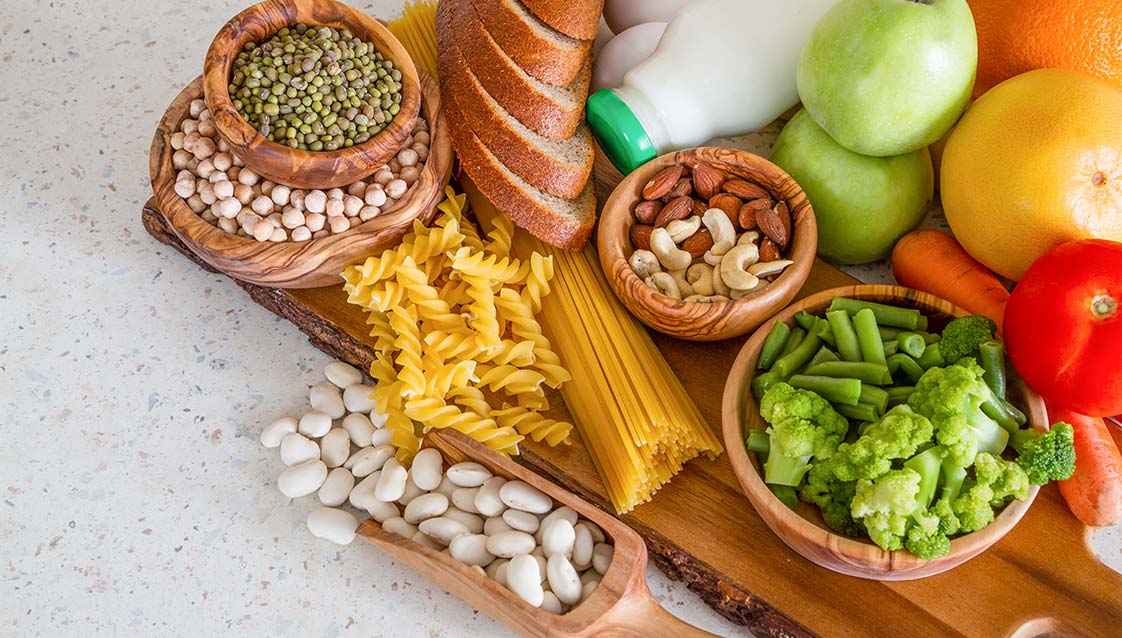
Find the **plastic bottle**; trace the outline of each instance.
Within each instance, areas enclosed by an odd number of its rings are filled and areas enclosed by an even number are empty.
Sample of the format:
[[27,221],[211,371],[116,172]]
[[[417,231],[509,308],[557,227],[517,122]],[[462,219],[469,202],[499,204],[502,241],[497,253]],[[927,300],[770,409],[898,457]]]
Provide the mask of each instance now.
[[633,26],[612,38],[598,52],[593,65],[591,88],[593,92],[606,88],[614,88],[620,85],[625,74],[646,59],[654,52],[667,25],[663,22],[652,22]]
[[628,29],[637,25],[652,22],[670,22],[680,9],[690,2],[690,0],[605,0],[603,14],[606,23],[613,33],[617,35]]
[[794,0],[785,3],[772,0],[695,0],[682,9],[669,24],[654,54],[626,74],[619,88],[598,91],[589,98],[587,116],[595,137],[614,164],[625,174],[649,160],[670,151],[699,145],[715,137],[739,135],[760,129],[797,103],[796,71],[801,53],[816,23],[837,0]]

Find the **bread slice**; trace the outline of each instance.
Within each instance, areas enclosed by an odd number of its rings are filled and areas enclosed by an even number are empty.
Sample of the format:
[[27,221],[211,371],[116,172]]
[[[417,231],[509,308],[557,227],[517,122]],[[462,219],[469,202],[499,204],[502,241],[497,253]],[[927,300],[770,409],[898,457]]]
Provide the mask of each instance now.
[[481,85],[512,115],[529,128],[546,137],[558,140],[565,140],[571,137],[582,120],[591,76],[591,56],[588,56],[576,80],[567,86],[559,87],[541,81],[529,75],[502,50],[479,21],[471,0],[441,0],[438,6],[438,23],[443,11],[454,41]]
[[572,37],[587,40],[595,39],[605,0],[523,0],[525,5],[536,15],[549,25],[558,31]]
[[573,38],[559,32],[543,22],[526,8],[519,0],[471,0],[480,21],[495,41],[505,53],[530,75],[544,82],[558,86],[568,85],[575,80],[591,50],[592,41]]
[[595,224],[596,204],[592,180],[588,180],[579,196],[571,200],[556,197],[538,189],[511,171],[483,144],[468,125],[455,96],[449,96],[442,105],[448,117],[450,139],[462,166],[485,197],[517,224],[545,242],[572,251],[581,250],[587,242]]
[[439,73],[445,102],[451,97],[464,106],[460,111],[465,123],[500,161],[525,180],[550,194],[569,199],[579,196],[589,178],[594,158],[594,149],[589,128],[582,122],[571,139],[563,141],[552,140],[539,135],[506,112],[480,85],[454,43],[446,44],[442,43],[439,58]]

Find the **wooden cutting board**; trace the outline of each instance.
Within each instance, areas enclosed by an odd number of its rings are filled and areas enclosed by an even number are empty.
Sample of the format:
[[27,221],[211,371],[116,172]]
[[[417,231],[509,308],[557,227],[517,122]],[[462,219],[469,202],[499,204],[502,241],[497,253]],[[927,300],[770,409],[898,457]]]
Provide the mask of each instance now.
[[[725,455],[714,461],[694,460],[649,502],[621,518],[643,536],[657,565],[672,578],[681,579],[720,614],[765,636],[925,636],[948,635],[993,636],[1048,634],[1104,636],[1119,634],[1122,623],[1122,576],[1101,564],[1088,547],[1090,532],[1070,514],[1054,486],[1045,488],[1018,527],[989,551],[949,573],[917,581],[888,583],[850,578],[816,566],[788,549],[761,521],[740,489]],[[364,369],[374,357],[361,309],[347,304],[342,286],[303,290],[270,289],[238,282],[254,301],[298,326],[318,349]],[[688,343],[653,333],[654,340],[714,430],[720,433],[720,403],[725,377],[745,337],[716,343]],[[575,438],[574,444],[553,449],[526,441],[519,462],[611,512],[596,471],[583,445]],[[827,288],[854,283],[855,279],[819,260],[798,297]],[[144,227],[155,237],[206,267],[178,242],[151,201],[143,208]],[[568,417],[559,394],[549,397],[557,418]]]

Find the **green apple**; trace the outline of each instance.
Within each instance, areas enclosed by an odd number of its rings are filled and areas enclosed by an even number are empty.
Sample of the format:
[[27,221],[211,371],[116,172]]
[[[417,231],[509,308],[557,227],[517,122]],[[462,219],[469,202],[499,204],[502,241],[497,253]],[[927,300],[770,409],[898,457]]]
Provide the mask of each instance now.
[[917,226],[924,216],[934,188],[933,171],[928,148],[892,157],[877,157],[858,154],[841,146],[818,125],[804,108],[798,112],[783,129],[774,147],[771,160],[793,177],[804,190],[814,211],[818,228],[818,254],[828,260],[842,264],[856,264],[879,260],[888,256],[897,240],[904,234]]
[[797,87],[801,100],[816,122],[843,146],[858,153],[880,156],[905,154],[930,145],[944,135],[962,114],[972,93],[977,64],[977,39],[973,18],[966,0],[842,0],[819,20],[802,55],[797,72]]

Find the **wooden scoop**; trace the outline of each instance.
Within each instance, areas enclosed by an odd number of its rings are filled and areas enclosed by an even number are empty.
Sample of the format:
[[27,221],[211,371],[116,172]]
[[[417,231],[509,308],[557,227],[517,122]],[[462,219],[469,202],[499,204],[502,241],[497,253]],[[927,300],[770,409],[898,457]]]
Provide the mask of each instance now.
[[503,586],[449,556],[382,529],[377,522],[368,519],[359,527],[357,534],[436,583],[520,634],[527,637],[585,636],[714,636],[674,617],[654,600],[646,584],[647,550],[642,538],[626,525],[569,492],[549,482],[507,458],[457,433],[433,432],[426,437],[426,444],[442,451],[447,465],[467,460],[480,463],[496,475],[522,480],[551,496],[557,505],[567,505],[599,526],[614,545],[614,557],[599,585],[587,599],[563,615],[552,614],[531,606]]

